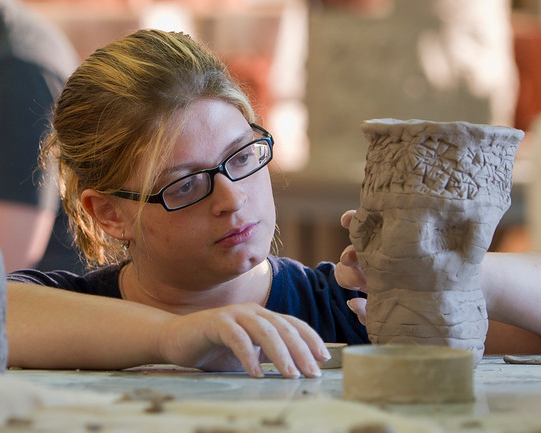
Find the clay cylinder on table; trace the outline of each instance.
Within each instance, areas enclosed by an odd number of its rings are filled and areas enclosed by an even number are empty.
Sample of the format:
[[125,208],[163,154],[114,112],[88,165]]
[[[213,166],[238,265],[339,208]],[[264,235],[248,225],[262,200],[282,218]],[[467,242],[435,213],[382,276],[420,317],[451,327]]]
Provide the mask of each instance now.
[[360,205],[350,225],[350,237],[367,280],[368,294],[366,324],[369,337],[373,344],[423,344],[444,345],[473,351],[475,365],[482,358],[488,322],[485,300],[480,286],[480,264],[491,242],[495,229],[511,202],[512,171],[515,152],[525,133],[512,128],[470,124],[466,122],[433,122],[418,120],[374,119],[362,123],[362,129],[369,142],[364,179],[362,184]]
[[0,373],[5,371],[7,363],[7,356],[8,352],[7,339],[5,327],[6,309],[6,286],[5,271],[3,261],[3,257],[0,251]]
[[343,360],[343,397],[348,400],[355,400],[368,403],[387,404],[430,404],[468,402],[474,401],[473,354],[469,351],[440,346],[416,345],[353,345],[344,349]]

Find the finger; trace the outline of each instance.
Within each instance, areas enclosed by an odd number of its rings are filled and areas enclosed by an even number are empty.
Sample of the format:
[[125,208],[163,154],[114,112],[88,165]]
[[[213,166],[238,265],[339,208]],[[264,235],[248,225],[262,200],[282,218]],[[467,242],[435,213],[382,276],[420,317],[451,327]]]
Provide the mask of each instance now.
[[219,337],[221,343],[229,348],[240,362],[248,374],[253,377],[260,378],[264,376],[259,360],[259,350],[255,347],[249,334],[240,324],[233,322],[228,326],[220,326]]
[[354,290],[367,291],[367,285],[364,273],[363,272],[360,267],[345,266],[341,263],[337,263],[335,270],[335,277],[337,281],[340,286],[350,290]]
[[357,256],[355,249],[353,245],[350,245],[345,248],[340,257],[340,261],[343,265],[348,266],[359,266]]
[[262,350],[268,358],[285,377],[299,377],[300,373],[307,377],[321,377],[321,372],[316,360],[323,361],[330,359],[330,355],[324,343],[316,332],[307,324],[301,320],[287,315],[277,314],[267,310],[262,310],[261,316],[272,328],[266,329],[261,340],[252,334],[253,341],[261,346]]
[[284,340],[276,328],[275,324],[272,324],[268,319],[258,315],[252,314],[238,317],[239,324],[248,334],[253,344],[259,345],[266,356],[275,366],[282,375],[287,378],[298,378],[301,374],[294,361]]
[[356,211],[354,210],[349,210],[345,212],[344,212],[341,217],[341,224],[344,228],[348,229],[352,219]]
[[353,298],[355,299],[350,299],[347,303],[348,307],[357,315],[359,320],[361,324],[366,325],[366,306],[367,300],[364,298]]
[[293,361],[297,369],[306,377],[320,377],[321,373],[320,369],[306,341],[301,338],[299,331],[284,318],[275,316],[271,319],[273,325],[277,330],[288,351],[289,355]]
[[[318,334],[308,325],[304,322],[291,316],[285,315],[281,315],[283,320],[292,321],[291,325],[300,328],[296,330],[309,349],[313,356],[318,361],[323,362],[327,361],[332,357],[326,345]],[[268,358],[264,358],[269,362]],[[294,323],[296,321],[299,323]]]
[[285,343],[294,361],[301,372],[307,377],[321,377],[321,372],[319,366],[316,361],[324,362],[329,360],[331,356],[325,344],[318,334],[308,325],[304,322],[294,317],[286,315],[281,315],[273,317],[273,323],[277,329]]

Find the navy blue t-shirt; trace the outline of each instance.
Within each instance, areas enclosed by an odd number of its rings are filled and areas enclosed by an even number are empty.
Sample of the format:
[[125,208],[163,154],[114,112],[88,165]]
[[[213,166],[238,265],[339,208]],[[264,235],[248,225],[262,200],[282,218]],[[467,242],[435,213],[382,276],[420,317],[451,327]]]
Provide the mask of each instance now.
[[347,300],[358,297],[360,292],[345,289],[338,285],[334,275],[335,264],[328,262],[322,262],[314,270],[294,260],[269,256],[269,260],[273,270],[273,282],[269,298],[266,307],[273,311],[290,315],[299,318],[311,325],[318,333],[325,342],[333,342],[353,344],[370,343],[365,328],[360,322],[357,317],[346,305]]
[[[271,290],[266,307],[272,311],[297,317],[312,326],[325,342],[334,342],[352,344],[370,343],[365,328],[359,321],[357,317],[346,305],[347,300],[360,296],[360,292],[348,290],[339,286],[334,276],[335,265],[328,262],[320,263],[314,270],[292,259],[269,256],[269,261],[272,267],[273,275]],[[118,282],[118,276],[122,265],[111,265],[81,276],[65,271],[43,272],[32,270],[19,271],[8,275],[8,281],[26,282],[83,293],[117,298],[121,298]]]

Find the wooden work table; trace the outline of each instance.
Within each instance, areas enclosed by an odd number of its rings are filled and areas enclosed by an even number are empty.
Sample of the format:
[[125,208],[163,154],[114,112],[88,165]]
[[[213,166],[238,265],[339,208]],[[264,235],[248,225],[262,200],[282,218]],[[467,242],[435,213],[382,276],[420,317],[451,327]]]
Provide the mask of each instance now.
[[[272,413],[277,404],[293,408],[297,403],[313,402],[314,406],[339,402],[350,408],[352,404],[341,399],[343,378],[341,369],[325,369],[320,379],[284,379],[273,369],[272,365],[267,365],[265,379],[254,379],[239,373],[220,374],[206,373],[169,366],[147,366],[127,371],[99,371],[10,370],[6,372],[6,378],[33,384],[51,391],[83,391],[94,394],[129,394],[139,390],[151,390],[170,397],[177,404],[190,401],[199,401],[203,404],[232,404],[249,411],[250,404],[269,405],[267,413]],[[489,356],[484,358],[474,372],[475,402],[455,404],[371,406],[355,403],[359,408],[372,407],[385,417],[397,416],[415,420],[428,420],[438,428],[428,431],[463,432],[541,432],[541,365],[506,364],[501,356]],[[185,431],[226,432],[230,433],[278,431],[285,432],[298,430],[278,429],[274,424],[274,429],[224,430],[193,429]],[[0,427],[0,431],[20,431],[16,425],[5,428]],[[145,430],[142,421],[136,431],[169,431],[165,430]],[[51,431],[46,429],[31,429],[31,422],[24,431]],[[326,430],[333,433],[354,431],[336,429]],[[128,431],[111,427],[102,431]],[[387,431],[400,433],[403,427],[399,427]],[[95,422],[102,422],[94,409]],[[314,416],[325,417],[316,408]],[[112,422],[110,412],[106,422]],[[56,409],[59,418],[63,412]],[[80,406],[79,413],[86,412]],[[46,417],[42,409],[41,418]],[[51,423],[50,415],[46,419]]]

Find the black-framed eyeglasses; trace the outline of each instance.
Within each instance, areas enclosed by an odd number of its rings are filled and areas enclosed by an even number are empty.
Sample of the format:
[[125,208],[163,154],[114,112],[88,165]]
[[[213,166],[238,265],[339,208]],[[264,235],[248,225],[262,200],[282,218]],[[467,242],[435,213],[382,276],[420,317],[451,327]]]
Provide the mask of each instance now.
[[[274,141],[272,135],[262,127],[256,124],[250,124],[253,131],[261,136],[240,148],[228,156],[216,167],[198,171],[182,177],[166,185],[156,193],[147,195],[145,201],[149,203],[159,203],[168,211],[178,210],[197,203],[212,193],[214,186],[214,177],[219,173],[225,175],[229,180],[234,181],[242,180],[260,170],[270,162],[273,156],[273,147]],[[140,193],[120,190],[110,194],[117,197],[138,201],[142,198]]]

